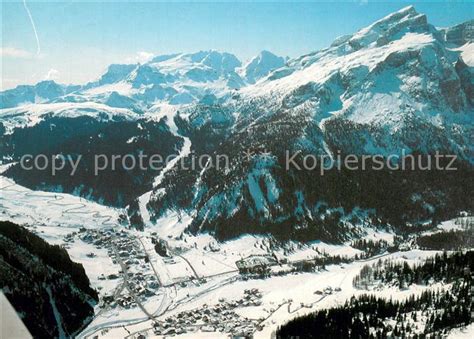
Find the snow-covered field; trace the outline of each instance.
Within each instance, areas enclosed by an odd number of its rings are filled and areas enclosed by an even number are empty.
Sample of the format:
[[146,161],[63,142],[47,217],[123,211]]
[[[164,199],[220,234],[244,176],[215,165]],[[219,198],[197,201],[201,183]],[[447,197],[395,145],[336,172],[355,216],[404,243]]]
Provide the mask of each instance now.
[[471,323],[471,324],[464,328],[461,328],[453,330],[448,336],[448,338],[453,339],[466,339],[473,338],[474,336],[474,324]]
[[[82,227],[87,228],[105,228],[118,226],[117,220],[121,211],[117,209],[111,208],[67,194],[33,191],[16,184],[10,179],[0,176],[1,189],[0,202],[2,208],[0,212],[0,219],[13,221],[19,224],[27,225],[28,228],[36,233],[49,243],[66,246],[72,259],[83,264],[89,278],[94,288],[102,288],[109,291],[113,287],[105,281],[99,282],[98,277],[102,274],[106,275],[114,273],[118,273],[119,267],[113,264],[105,249],[99,249],[83,242],[79,242],[73,246],[64,242],[64,237],[71,233],[76,232]],[[92,258],[86,255],[92,252],[96,255]]]
[[118,226],[118,218],[121,211],[116,209],[105,206],[68,194],[34,191],[18,185],[12,180],[3,176],[0,176],[1,193],[0,200],[2,204],[1,219],[5,220],[9,219],[21,224],[30,224],[38,227],[51,226],[58,226],[55,228],[59,233],[69,231],[80,227],[93,228]]
[[127,109],[111,107],[106,105],[94,102],[85,102],[75,103],[67,102],[65,103],[51,103],[26,105],[19,107],[4,109],[0,109],[0,117],[7,130],[20,127],[33,126],[42,121],[47,115],[51,115],[55,117],[66,117],[70,118],[87,116],[99,120],[111,120],[114,118],[133,120],[138,118],[137,114]]
[[[328,265],[324,270],[308,273],[293,273],[261,279],[241,279],[235,262],[251,255],[267,255],[273,252],[279,257],[285,257],[290,261],[306,260],[326,254],[350,257],[362,252],[347,245],[333,245],[320,242],[304,245],[294,243],[285,255],[281,248],[272,248],[268,237],[247,235],[225,243],[219,243],[210,235],[193,236],[186,234],[179,238],[170,235],[170,230],[181,219],[169,216],[163,229],[159,223],[141,232],[126,229],[117,222],[121,210],[107,207],[66,194],[32,191],[16,184],[10,179],[0,176],[2,191],[0,198],[2,207],[0,218],[23,224],[49,242],[65,246],[72,259],[83,264],[93,287],[99,290],[101,300],[96,309],[96,316],[79,337],[84,338],[101,337],[118,338],[143,333],[153,338],[153,323],[176,317],[182,312],[199,310],[228,301],[239,300],[248,290],[257,289],[261,295],[260,303],[247,306],[241,304],[232,309],[240,318],[260,323],[261,328],[254,334],[256,338],[269,338],[278,326],[293,318],[315,310],[342,304],[351,296],[368,292],[355,289],[351,283],[363,266],[381,258],[392,258],[416,263],[436,252],[415,250],[380,255],[372,258],[339,265]],[[394,287],[376,291],[378,296],[402,299],[414,293],[419,293],[428,287],[412,286],[404,291]],[[182,338],[226,338],[226,333],[204,332],[206,326],[200,326],[192,333],[182,333]],[[165,239],[170,250],[170,258],[164,258],[155,253],[153,240],[156,236]],[[381,239],[391,242],[394,234],[370,230],[367,239]],[[473,330],[470,328],[453,332],[454,339]],[[455,224],[447,222],[441,225],[441,229],[455,229]],[[314,292],[326,290],[330,286],[332,293],[319,294]],[[107,304],[103,298],[112,296],[115,301]],[[128,277],[127,283],[122,275],[123,268]]]

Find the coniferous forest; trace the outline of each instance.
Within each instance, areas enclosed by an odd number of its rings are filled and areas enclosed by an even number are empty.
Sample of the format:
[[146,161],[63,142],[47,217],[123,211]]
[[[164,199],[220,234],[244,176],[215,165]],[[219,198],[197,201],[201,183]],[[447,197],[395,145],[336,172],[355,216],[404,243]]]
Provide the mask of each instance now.
[[383,338],[391,337],[406,338],[421,338],[438,336],[447,333],[451,329],[471,324],[471,312],[473,308],[472,289],[472,270],[474,263],[474,252],[470,251],[466,253],[461,252],[450,255],[444,254],[428,259],[425,263],[411,267],[407,264],[378,261],[373,267],[365,266],[361,273],[354,281],[355,286],[365,279],[375,279],[393,283],[403,281],[403,286],[414,284],[426,284],[436,282],[443,282],[447,284],[442,288],[428,289],[417,295],[413,295],[401,301],[381,298],[374,295],[365,294],[352,298],[346,302],[344,306],[322,310],[293,320],[278,329],[277,338],[289,338],[293,337],[310,338]]

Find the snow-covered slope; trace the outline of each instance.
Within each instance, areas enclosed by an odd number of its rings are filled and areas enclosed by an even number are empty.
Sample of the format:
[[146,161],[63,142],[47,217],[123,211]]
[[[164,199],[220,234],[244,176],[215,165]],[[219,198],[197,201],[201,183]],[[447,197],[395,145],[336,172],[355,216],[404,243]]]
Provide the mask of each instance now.
[[[454,68],[460,53],[451,53],[446,47],[441,33],[428,24],[426,16],[418,13],[410,6],[386,17],[352,35],[338,39],[328,48],[290,61],[288,67],[277,70],[264,81],[244,89],[242,93],[251,96],[261,96],[267,94],[283,100],[298,96],[298,90],[305,86],[341,86],[340,103],[344,108],[355,103],[351,101],[353,94],[365,95],[364,92],[393,93],[408,92],[405,98],[427,102],[430,98],[422,97],[408,98],[414,92],[427,92],[437,84],[429,83],[441,80],[451,81],[450,87],[455,86],[453,93],[445,93],[441,84],[430,91],[438,90],[445,97],[449,107],[439,107],[457,111],[465,109],[466,96],[460,89],[461,81]],[[307,94],[294,104],[300,104],[316,97]],[[369,82],[376,77],[384,84]],[[414,67],[418,71],[410,70],[408,66]],[[389,107],[394,110],[391,102]],[[334,93],[337,88],[332,88]]]
[[63,96],[80,88],[80,86],[70,86],[60,85],[50,80],[46,81],[43,81],[33,86],[29,85],[25,85],[19,86],[13,89],[0,92],[0,109],[19,106],[30,103],[37,103],[48,102],[58,97]]
[[[213,51],[157,56],[145,64],[129,65],[112,65],[100,79],[65,95],[53,98],[54,102],[1,110],[0,117],[9,134],[14,126],[28,126],[51,117],[90,115],[104,121],[137,119],[129,139],[132,143],[139,134],[143,139],[141,145],[154,146],[143,129],[157,127],[156,136],[164,133],[175,141],[165,146],[181,149],[179,160],[157,176],[157,186],[150,185],[149,177],[142,181],[137,173],[129,177],[142,199],[128,200],[130,217],[138,224],[157,222],[171,211],[193,217],[190,227],[193,231],[213,231],[225,238],[248,232],[269,232],[291,237],[309,237],[342,240],[358,232],[362,219],[379,217],[381,213],[399,223],[425,221],[446,213],[451,208],[471,208],[468,201],[454,204],[465,182],[470,183],[469,172],[458,173],[457,178],[416,176],[396,178],[386,173],[370,176],[359,176],[353,173],[315,178],[312,172],[285,170],[284,151],[300,152],[300,156],[349,154],[366,155],[432,154],[436,152],[455,155],[468,170],[474,162],[474,79],[470,56],[472,48],[472,23],[465,23],[454,27],[439,29],[430,24],[427,17],[409,6],[387,16],[351,35],[340,37],[327,48],[287,61],[265,51],[244,65],[232,54]],[[204,154],[226,154],[230,160],[229,168],[189,169],[190,158]],[[104,140],[99,134],[87,136],[105,147],[114,138]],[[129,150],[130,144],[115,141],[113,149]],[[8,159],[16,159],[15,144],[8,147]],[[250,150],[253,155],[247,159],[241,155]],[[440,180],[454,180],[444,186]],[[22,137],[18,137],[11,142],[19,144]],[[391,190],[392,198],[386,199],[387,191]]]
[[286,60],[282,57],[279,57],[268,51],[262,51],[261,53],[250,60],[239,72],[242,76],[247,82],[252,84],[262,78],[266,76],[272,71],[284,66]]
[[[183,171],[169,172],[158,189],[166,189],[167,195],[154,195],[151,200],[152,220],[160,218],[168,210],[183,209],[196,216],[190,226],[194,230],[211,230],[223,237],[236,235],[242,232],[268,232],[293,237],[292,231],[306,233],[305,237],[348,236],[357,229],[352,222],[346,223],[344,218],[360,217],[353,207],[378,208],[376,214],[383,210],[395,219],[399,217],[406,221],[416,221],[420,218],[431,218],[442,210],[450,193],[470,173],[458,174],[460,182],[452,187],[430,186],[438,212],[414,206],[428,198],[425,185],[440,173],[431,173],[431,179],[413,176],[394,179],[387,175],[355,177],[350,173],[319,178],[312,172],[285,170],[284,152],[300,152],[301,156],[318,154],[332,156],[336,154],[374,155],[431,154],[438,152],[457,155],[459,160],[472,164],[474,160],[474,109],[473,74],[461,50],[445,40],[445,34],[428,23],[427,17],[410,6],[387,16],[349,36],[339,38],[330,47],[290,61],[253,85],[246,86],[222,104],[210,106],[198,105],[180,110],[180,125],[186,130],[197,152],[230,155],[230,168],[223,170],[213,168],[202,171]],[[333,224],[327,220],[333,207],[346,216]],[[194,191],[187,193],[181,183],[195,182]],[[386,198],[386,190],[393,190],[397,204]],[[410,203],[410,195],[419,193],[425,197]],[[249,150],[255,154],[249,159],[242,155]],[[378,191],[382,181],[387,189]],[[407,205],[418,212],[407,211]],[[447,178],[436,177],[439,183]]]
[[456,50],[460,52],[461,53],[461,57],[466,64],[470,67],[474,67],[474,43],[470,42],[465,44],[453,50],[457,51]]
[[84,116],[93,118],[100,121],[127,120],[136,120],[139,115],[127,109],[110,107],[111,106],[93,102],[82,102],[80,103],[62,103],[40,104],[30,104],[15,108],[3,109],[0,110],[0,123],[3,124],[7,131],[11,131],[13,128],[17,128],[29,126],[33,126],[43,120],[55,117],[70,118],[82,117]]
[[254,82],[272,70],[283,65],[284,59],[276,56],[266,51],[262,52],[243,68],[240,60],[235,56],[229,53],[212,50],[193,53],[186,53],[156,56],[149,62],[142,64],[114,64],[109,66],[107,70],[97,81],[91,82],[83,86],[62,86],[50,81],[40,83],[35,86],[22,86],[0,93],[2,101],[0,108],[6,108],[20,106],[27,103],[72,102],[87,102],[91,101],[106,104],[113,107],[126,108],[139,112],[158,102],[176,105],[194,103],[201,101],[211,103],[228,96],[234,91]]
[[[452,49],[450,44],[444,40],[443,34],[428,23],[425,15],[419,14],[410,6],[386,17],[352,35],[338,39],[328,48],[291,61],[286,66],[274,71],[266,80],[240,90],[239,102],[264,101],[268,108],[265,114],[273,114],[280,109],[290,110],[295,114],[303,113],[315,121],[324,132],[326,126],[333,126],[341,121],[363,127],[368,125],[380,127],[380,133],[366,132],[358,152],[391,151],[404,148],[413,151],[412,140],[398,140],[397,133],[410,125],[428,125],[442,139],[425,144],[420,136],[416,144],[417,150],[426,151],[443,148],[453,148],[469,157],[469,148],[464,147],[470,142],[462,137],[471,133],[473,117],[472,104],[474,99],[472,69],[469,68],[471,43]],[[337,133],[332,133],[330,142],[340,144],[341,140],[333,140]],[[250,118],[253,119],[258,115],[261,120],[261,110]],[[456,145],[452,144],[452,140],[462,140]],[[467,129],[460,133],[458,127]],[[243,120],[248,117],[239,115]]]

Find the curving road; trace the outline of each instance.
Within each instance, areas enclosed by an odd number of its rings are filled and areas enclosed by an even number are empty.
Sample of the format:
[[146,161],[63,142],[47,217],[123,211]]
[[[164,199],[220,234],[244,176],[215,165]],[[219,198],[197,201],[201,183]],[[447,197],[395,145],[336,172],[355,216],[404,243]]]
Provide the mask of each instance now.
[[[109,215],[103,215],[97,211],[83,210],[89,207],[85,204],[80,202],[68,203],[59,203],[66,198],[62,194],[53,194],[45,192],[41,194],[35,193],[35,191],[26,190],[19,190],[12,187],[20,186],[13,182],[7,185],[0,188],[1,191],[8,191],[18,193],[22,193],[26,197],[46,199],[46,204],[57,206],[66,207],[70,207],[60,212],[62,215],[69,214],[91,214],[94,219],[102,219],[99,223],[104,226],[116,226],[119,224],[112,221],[113,217]],[[4,177],[0,177],[3,179],[12,180]],[[37,220],[32,216],[33,219]],[[0,195],[0,199],[2,198]]]
[[[128,269],[121,259],[116,248],[112,242],[112,246],[122,270],[124,280],[123,285],[117,287],[116,293],[120,293],[124,287],[128,289],[138,306],[147,317],[128,320],[120,319],[93,326],[81,333],[81,337],[89,337],[101,330],[106,329],[122,327],[125,325],[133,325],[152,320],[170,310],[177,308],[180,304],[188,302],[213,291],[223,286],[234,282],[239,276],[232,276],[197,294],[183,299],[178,302],[173,302],[168,292],[168,287],[174,287],[176,292],[176,288],[174,284],[170,286],[165,286],[156,269],[150,259],[151,267],[158,281],[163,289],[163,297],[160,304],[155,312],[151,313],[145,308],[129,285],[128,278]],[[104,215],[97,211],[88,210],[88,206],[82,202],[66,203],[61,202],[66,198],[60,194],[50,194],[48,193],[40,194],[27,190],[17,190],[15,182],[0,188],[1,191],[9,191],[22,194],[27,197],[46,199],[46,204],[63,207],[67,208],[60,212],[62,215],[75,214],[89,214],[103,226],[116,226],[119,224],[112,221],[113,217],[109,215]],[[274,313],[284,305],[288,303],[288,313],[292,314],[307,306],[302,306],[291,311],[292,302],[289,301],[282,304],[263,321],[261,323],[271,318]],[[370,262],[381,258],[390,255],[390,253],[385,253],[368,259],[359,260],[358,262]],[[196,278],[200,278],[190,262],[184,256],[176,255],[185,260],[192,270]],[[141,238],[137,237],[146,255],[149,255]],[[311,303],[311,305],[317,304],[327,297],[326,295]],[[341,286],[348,275],[345,275],[338,286]],[[101,310],[95,317],[99,316],[103,311]],[[35,220],[34,216],[30,216]],[[2,199],[0,194],[0,200]]]

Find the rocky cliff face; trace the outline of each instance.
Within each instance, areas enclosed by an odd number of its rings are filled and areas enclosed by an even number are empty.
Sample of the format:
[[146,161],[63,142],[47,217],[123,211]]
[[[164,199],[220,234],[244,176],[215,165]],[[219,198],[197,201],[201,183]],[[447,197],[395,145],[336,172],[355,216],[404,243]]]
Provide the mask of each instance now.
[[446,42],[454,44],[460,46],[468,43],[472,43],[474,40],[474,20],[471,20],[464,23],[440,30],[444,34],[444,38]]
[[112,107],[127,108],[138,113],[142,113],[158,102],[164,102],[177,105],[197,103],[203,100],[207,102],[212,98],[212,102],[224,100],[234,91],[253,83],[263,77],[276,68],[283,66],[284,59],[266,51],[262,52],[245,65],[233,54],[211,50],[194,53],[186,53],[158,56],[143,64],[114,64],[109,66],[106,72],[97,81],[91,82],[83,86],[68,86],[60,85],[52,81],[45,81],[33,86],[21,86],[0,93],[0,108],[9,108],[21,106],[30,103],[91,102],[102,103]]
[[[54,99],[54,104],[40,104],[2,110],[3,136],[7,146],[3,152],[4,159],[17,160],[22,139],[28,140],[51,127],[54,134],[58,129],[54,119],[88,116],[87,126],[102,126],[83,134],[81,125],[59,138],[67,143],[69,152],[97,152],[96,145],[110,152],[158,151],[167,155],[176,147],[185,166],[180,162],[160,174],[160,180],[154,186],[151,173],[121,173],[113,178],[113,188],[87,175],[79,193],[96,199],[106,194],[105,202],[128,207],[131,220],[141,227],[150,220],[155,222],[171,211],[187,214],[193,219],[188,229],[194,232],[209,231],[223,239],[247,232],[270,233],[287,238],[340,240],[358,233],[367,224],[389,223],[400,226],[438,220],[462,209],[473,210],[473,204],[462,196],[473,185],[474,143],[474,85],[471,32],[472,22],[445,29],[438,29],[430,24],[429,19],[411,6],[387,16],[351,35],[340,37],[327,48],[287,61],[265,52],[244,66],[234,55],[214,51],[159,56],[142,65],[113,65],[101,79],[67,95]],[[408,154],[432,155],[437,153],[456,155],[459,170],[455,173],[444,171],[328,171],[323,176],[317,171],[286,168],[286,154],[299,153],[295,159],[300,163],[308,156],[324,156],[331,159],[350,154],[357,155],[401,156]],[[193,158],[205,155],[227,155],[230,166],[191,169]],[[75,192],[81,183],[62,177],[64,191]],[[7,174],[25,183],[30,181],[25,174],[12,167]],[[89,138],[84,146],[73,146],[69,141]],[[120,125],[126,131],[113,134]],[[52,183],[38,174],[41,182]],[[62,142],[53,151],[62,151]]]
[[[190,138],[197,153],[226,154],[230,156],[230,167],[226,169],[211,168],[201,171],[174,171],[169,173],[150,201],[149,208],[157,220],[170,209],[183,209],[194,216],[190,228],[194,231],[210,231],[223,238],[246,232],[268,232],[290,238],[341,239],[358,232],[358,227],[368,215],[371,223],[383,220],[399,225],[437,219],[462,206],[471,209],[473,205],[462,203],[457,197],[472,177],[473,143],[472,68],[465,64],[459,51],[451,48],[444,34],[429,24],[425,15],[417,13],[412,6],[384,18],[352,35],[340,38],[328,48],[291,61],[255,85],[245,87],[223,104],[194,107],[180,111],[177,122]],[[461,168],[456,178],[447,173],[438,172],[424,173],[415,171],[411,173],[331,171],[323,177],[318,173],[285,168],[284,151],[301,152],[301,156],[312,154],[334,157],[339,154],[371,155],[432,154],[437,152],[457,155]],[[256,154],[249,160],[243,156],[249,149]]]

